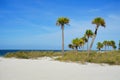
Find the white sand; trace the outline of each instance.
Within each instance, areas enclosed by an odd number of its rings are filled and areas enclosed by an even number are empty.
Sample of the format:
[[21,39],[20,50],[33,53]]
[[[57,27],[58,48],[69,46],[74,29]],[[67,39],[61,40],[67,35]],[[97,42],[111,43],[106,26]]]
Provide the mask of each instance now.
[[49,58],[44,58],[36,60],[34,59],[23,59],[7,58],[0,58],[0,80],[120,80],[120,66],[111,66],[107,65],[91,64],[87,64],[69,63],[61,62],[52,60]]

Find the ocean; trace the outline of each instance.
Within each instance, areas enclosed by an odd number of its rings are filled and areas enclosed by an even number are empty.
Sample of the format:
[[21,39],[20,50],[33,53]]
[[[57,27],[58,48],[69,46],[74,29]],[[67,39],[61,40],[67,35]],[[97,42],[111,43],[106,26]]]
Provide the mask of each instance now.
[[[0,56],[3,56],[8,53],[12,52],[25,51],[29,52],[30,51],[51,51],[56,52],[60,52],[62,50],[0,50]],[[65,51],[67,51],[66,49]]]

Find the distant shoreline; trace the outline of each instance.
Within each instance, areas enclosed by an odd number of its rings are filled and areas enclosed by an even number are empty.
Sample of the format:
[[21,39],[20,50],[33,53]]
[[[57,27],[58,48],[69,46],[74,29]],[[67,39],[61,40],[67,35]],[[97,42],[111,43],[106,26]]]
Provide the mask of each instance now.
[[[50,51],[57,52],[61,52],[61,50],[47,50],[43,49],[45,50],[37,49],[0,49],[0,56],[4,56],[6,54],[10,52],[14,52],[23,51],[28,51],[26,52],[31,51]],[[71,50],[63,50],[66,51],[73,51]],[[94,51],[99,51],[97,50],[91,50]],[[82,50],[79,50],[80,53]],[[105,50],[100,50],[103,51]],[[86,51],[85,49],[84,51]]]

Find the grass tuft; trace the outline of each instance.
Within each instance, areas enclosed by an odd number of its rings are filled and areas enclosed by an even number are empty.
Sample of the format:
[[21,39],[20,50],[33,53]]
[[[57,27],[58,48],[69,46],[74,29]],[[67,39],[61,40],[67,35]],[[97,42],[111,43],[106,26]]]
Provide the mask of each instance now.
[[57,56],[62,55],[58,52],[46,51],[29,51],[31,52],[23,51],[17,51],[19,52],[12,53],[8,53],[3,57],[9,58],[13,57],[17,58],[21,58],[28,59],[32,58],[45,57],[45,56],[48,57]]

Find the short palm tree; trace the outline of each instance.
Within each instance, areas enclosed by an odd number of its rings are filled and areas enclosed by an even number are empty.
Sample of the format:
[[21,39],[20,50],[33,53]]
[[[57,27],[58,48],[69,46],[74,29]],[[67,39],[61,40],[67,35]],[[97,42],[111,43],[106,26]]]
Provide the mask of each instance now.
[[97,44],[97,48],[100,52],[101,48],[103,48],[103,43],[99,42]]
[[106,53],[106,48],[108,44],[108,41],[104,40],[106,41],[103,41],[103,45],[105,46],[105,51]]
[[92,41],[89,48],[89,54],[90,52],[90,51],[93,45],[94,41],[96,37],[99,26],[105,27],[105,22],[103,18],[99,17],[95,18],[92,22],[92,24],[95,24],[96,26],[93,38],[92,37]]
[[[88,29],[87,31],[86,29],[85,36],[86,36],[88,41],[87,44],[87,50],[90,51],[88,50],[89,42],[89,38],[93,36],[93,34],[92,30]],[[89,53],[89,52],[88,51],[88,53]]]
[[80,42],[79,38],[76,38],[72,40],[72,43],[76,50],[76,56],[78,52],[78,47],[80,46]]
[[115,45],[114,44],[113,49],[116,50],[117,46]]
[[115,41],[111,40],[110,43],[111,43],[110,45],[114,50],[116,48]]
[[72,49],[74,49],[74,48],[73,44],[69,44],[68,47]]
[[79,47],[83,48],[84,50],[85,40],[88,41],[86,39],[82,37],[82,38],[79,39]]
[[60,17],[59,19],[58,17],[56,24],[57,26],[61,26],[62,32],[62,55],[64,55],[64,28],[65,24],[68,25],[70,20],[68,18],[64,17]]
[[108,50],[111,50],[109,48],[111,45],[111,41],[107,41]]
[[[82,38],[84,42],[83,48],[84,48],[85,43],[89,42],[88,41],[88,40],[85,35],[82,37]],[[85,49],[83,49],[83,50],[84,50]]]

